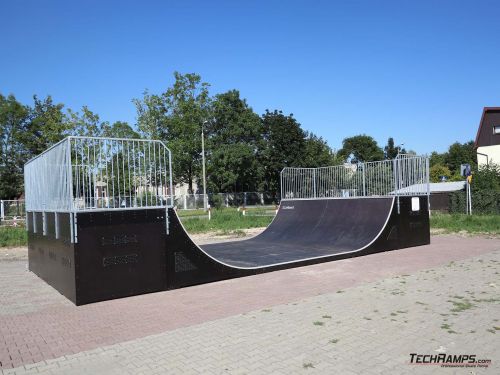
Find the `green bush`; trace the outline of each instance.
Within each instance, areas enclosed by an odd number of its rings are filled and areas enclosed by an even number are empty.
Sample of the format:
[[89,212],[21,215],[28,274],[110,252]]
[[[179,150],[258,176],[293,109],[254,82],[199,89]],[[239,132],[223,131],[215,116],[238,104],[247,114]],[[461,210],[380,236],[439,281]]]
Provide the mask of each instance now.
[[218,194],[214,194],[210,196],[209,200],[210,206],[218,210],[223,206],[224,201],[222,196]]
[[430,168],[429,173],[431,182],[439,182],[441,181],[441,177],[445,177],[447,179],[451,177],[451,173],[449,169],[445,166],[440,164],[436,164]]
[[[496,215],[500,214],[500,166],[493,164],[487,166],[483,166],[473,175],[471,184],[472,210],[473,214],[489,214]],[[450,213],[466,213],[466,191],[458,191],[450,194]]]
[[0,247],[23,246],[27,245],[27,233],[25,227],[14,227],[2,226],[0,229]]

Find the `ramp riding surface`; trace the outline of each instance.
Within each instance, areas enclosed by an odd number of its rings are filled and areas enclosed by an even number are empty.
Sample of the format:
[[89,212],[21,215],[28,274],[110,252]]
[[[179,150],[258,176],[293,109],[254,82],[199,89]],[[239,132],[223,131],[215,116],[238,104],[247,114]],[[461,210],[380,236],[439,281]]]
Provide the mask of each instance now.
[[201,247],[207,254],[224,263],[236,267],[250,268],[267,266],[348,252],[357,251],[367,246],[381,234],[391,214],[394,198],[365,198],[361,199],[340,199],[298,200],[286,201],[280,206],[277,216],[266,230],[258,236],[248,240],[206,245]]

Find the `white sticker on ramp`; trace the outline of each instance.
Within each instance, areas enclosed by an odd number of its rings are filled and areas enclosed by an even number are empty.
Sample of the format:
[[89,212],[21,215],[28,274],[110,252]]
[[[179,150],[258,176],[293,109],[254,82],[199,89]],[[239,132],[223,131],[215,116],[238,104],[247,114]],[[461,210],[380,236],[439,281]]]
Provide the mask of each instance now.
[[412,197],[411,202],[412,211],[419,211],[420,209],[420,201],[419,197]]

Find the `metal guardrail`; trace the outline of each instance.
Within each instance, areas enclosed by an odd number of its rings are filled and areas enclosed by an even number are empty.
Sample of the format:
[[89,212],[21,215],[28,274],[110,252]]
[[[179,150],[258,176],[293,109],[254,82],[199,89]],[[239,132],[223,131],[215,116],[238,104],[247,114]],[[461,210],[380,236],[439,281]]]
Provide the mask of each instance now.
[[84,211],[164,207],[172,205],[171,193],[173,189],[172,182],[171,151],[160,141],[133,139],[86,137],[68,137],[25,164],[25,191],[27,211],[79,212]]
[[429,195],[429,160],[427,156],[398,155],[397,159],[317,168],[284,168],[281,173],[281,200],[299,199],[368,197],[375,196]]

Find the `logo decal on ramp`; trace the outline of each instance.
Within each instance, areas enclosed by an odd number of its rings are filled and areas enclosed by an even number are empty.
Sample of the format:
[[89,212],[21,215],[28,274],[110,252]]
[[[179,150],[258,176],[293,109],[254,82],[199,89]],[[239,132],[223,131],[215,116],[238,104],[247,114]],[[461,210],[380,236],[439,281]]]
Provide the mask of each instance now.
[[293,210],[294,208],[294,206],[283,206],[282,209],[285,210]]

